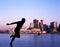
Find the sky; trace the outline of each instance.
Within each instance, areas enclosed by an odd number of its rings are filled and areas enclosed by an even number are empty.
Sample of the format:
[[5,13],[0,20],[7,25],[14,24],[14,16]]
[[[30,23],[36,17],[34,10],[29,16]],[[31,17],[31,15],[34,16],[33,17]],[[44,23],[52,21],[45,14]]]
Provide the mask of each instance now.
[[42,18],[44,20],[44,24],[45,24],[49,25],[50,23],[51,22],[56,21],[59,25],[60,21],[60,0],[0,0],[0,30],[3,29],[3,30],[6,29],[15,27],[15,25],[8,26],[5,24],[17,21],[20,21],[22,19],[20,18],[25,18],[26,20],[26,21],[23,27],[26,28],[30,26],[28,25],[32,22],[33,22],[34,19],[38,19],[40,21]]

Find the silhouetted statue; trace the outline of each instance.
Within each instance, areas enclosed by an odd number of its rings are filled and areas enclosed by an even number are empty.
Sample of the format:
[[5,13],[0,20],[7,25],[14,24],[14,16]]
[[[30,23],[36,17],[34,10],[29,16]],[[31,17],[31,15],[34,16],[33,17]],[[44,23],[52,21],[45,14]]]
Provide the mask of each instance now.
[[12,43],[11,45],[10,43],[10,47],[13,47]]
[[20,38],[20,32],[19,32],[21,28],[25,22],[25,18],[21,18],[23,19],[20,21],[14,22],[6,25],[18,24],[17,25],[14,31],[15,31],[15,34],[10,36],[11,38],[12,36],[12,39],[10,43],[11,46],[15,38]]

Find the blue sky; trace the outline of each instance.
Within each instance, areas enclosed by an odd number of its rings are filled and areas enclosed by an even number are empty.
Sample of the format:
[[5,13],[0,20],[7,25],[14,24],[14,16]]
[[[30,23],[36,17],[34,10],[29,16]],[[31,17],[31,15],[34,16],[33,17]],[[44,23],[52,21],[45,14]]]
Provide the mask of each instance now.
[[[59,0],[0,0],[0,28],[7,28],[6,23],[11,23],[12,22],[18,21],[21,20],[22,17],[25,17],[26,18],[26,23],[25,23],[25,26],[28,26],[30,24],[30,22],[32,22],[33,21],[33,19],[38,19],[39,20],[43,19],[44,20],[44,23],[48,24],[49,25],[50,22],[52,22],[52,21],[57,21],[58,22],[58,24],[60,23],[60,1]],[[3,26],[3,25],[5,25]],[[4,27],[5,26],[5,27]]]

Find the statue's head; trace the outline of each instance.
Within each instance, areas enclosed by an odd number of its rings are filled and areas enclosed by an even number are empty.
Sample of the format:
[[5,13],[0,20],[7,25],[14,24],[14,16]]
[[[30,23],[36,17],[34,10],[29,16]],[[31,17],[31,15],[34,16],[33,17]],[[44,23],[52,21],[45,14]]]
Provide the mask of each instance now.
[[25,22],[25,18],[22,18],[22,21]]

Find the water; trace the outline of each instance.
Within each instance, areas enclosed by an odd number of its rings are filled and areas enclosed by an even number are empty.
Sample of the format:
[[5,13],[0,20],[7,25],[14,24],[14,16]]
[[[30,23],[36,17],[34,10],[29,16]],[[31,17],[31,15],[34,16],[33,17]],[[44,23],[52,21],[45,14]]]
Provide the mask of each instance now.
[[[42,34],[38,36],[37,34],[21,34],[21,38],[16,38],[14,42],[13,43],[13,47],[60,47],[60,35],[58,34]],[[10,44],[9,44],[11,40],[10,35],[12,34],[0,34],[0,47],[10,47]]]

